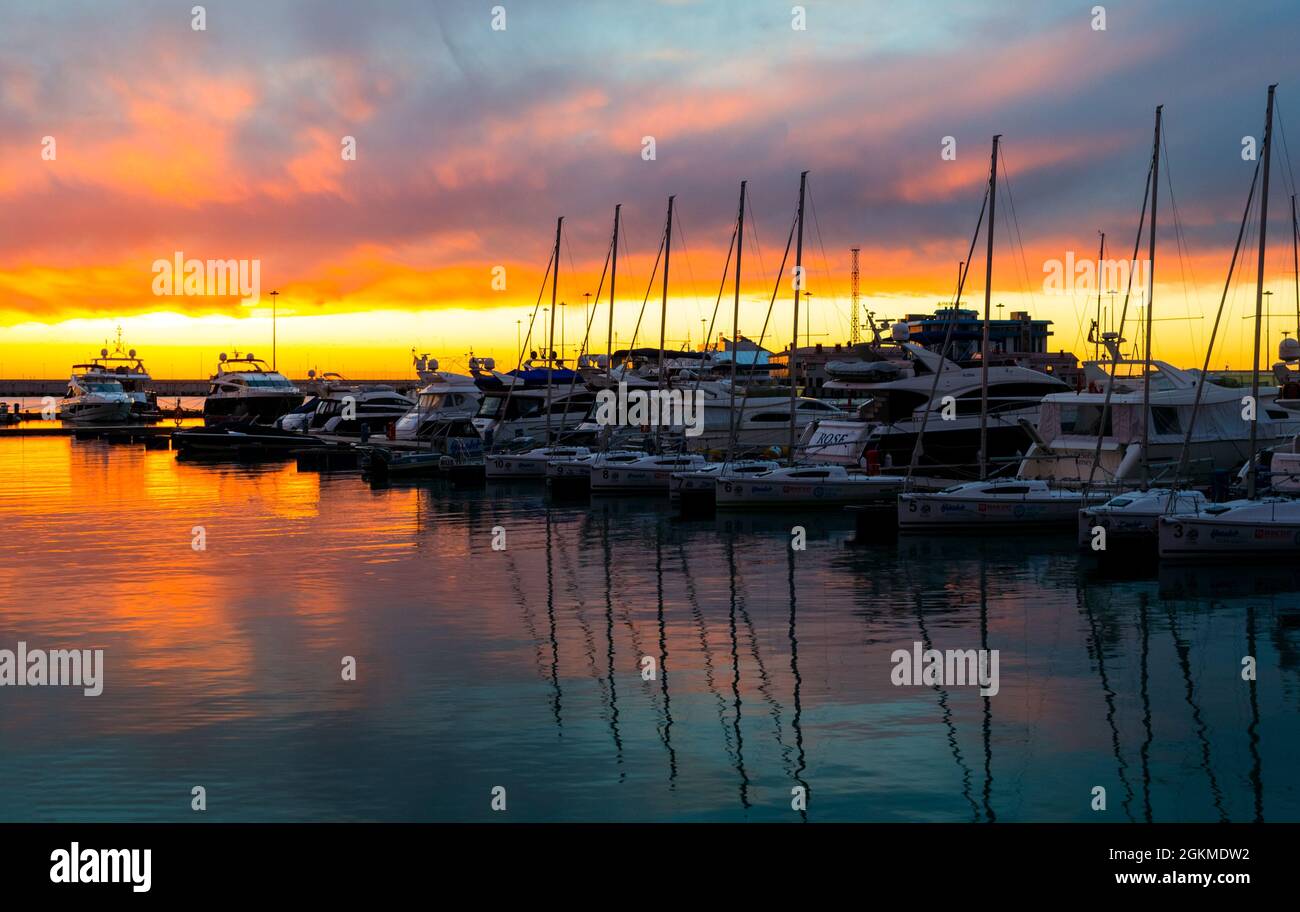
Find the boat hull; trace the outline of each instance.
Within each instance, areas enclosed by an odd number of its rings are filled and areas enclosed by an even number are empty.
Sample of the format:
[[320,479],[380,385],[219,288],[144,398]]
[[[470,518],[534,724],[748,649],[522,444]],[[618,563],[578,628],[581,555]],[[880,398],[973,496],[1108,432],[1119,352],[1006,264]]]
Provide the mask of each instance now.
[[1300,552],[1300,521],[1277,523],[1221,521],[1209,517],[1181,516],[1162,517],[1158,531],[1159,553],[1162,559],[1185,560],[1228,560],[1257,555],[1295,554]]
[[260,424],[271,424],[276,419],[291,412],[303,403],[303,396],[299,394],[276,394],[262,395],[230,396],[210,396],[204,401],[203,415],[205,424],[213,425],[231,421],[250,421]]
[[132,405],[129,399],[121,401],[98,403],[69,403],[58,413],[61,421],[82,424],[123,422],[131,418]]
[[975,532],[993,527],[1011,530],[1020,528],[1067,527],[1077,523],[1080,509],[1094,502],[1083,498],[1061,497],[969,498],[947,497],[941,494],[903,494],[898,501],[898,522],[900,530],[943,531],[966,531]]
[[901,477],[863,476],[861,480],[834,479],[826,480],[765,480],[761,478],[719,478],[714,489],[717,509],[809,507],[824,507],[828,508],[889,503],[904,490],[906,480]]

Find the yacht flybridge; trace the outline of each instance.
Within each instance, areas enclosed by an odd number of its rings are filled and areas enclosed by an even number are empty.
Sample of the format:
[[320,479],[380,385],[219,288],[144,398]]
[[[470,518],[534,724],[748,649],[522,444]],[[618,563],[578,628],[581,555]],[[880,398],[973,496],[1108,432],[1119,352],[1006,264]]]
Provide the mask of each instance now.
[[99,365],[91,363],[74,365],[66,394],[60,404],[58,415],[60,420],[79,423],[101,423],[126,422],[131,416],[133,400],[124,390],[121,383],[104,375]]
[[217,372],[211,379],[209,393],[204,404],[203,414],[206,425],[232,420],[251,421],[268,425],[300,406],[304,397],[301,391],[283,375],[273,370],[251,353],[242,356],[236,351],[233,358],[222,352]]

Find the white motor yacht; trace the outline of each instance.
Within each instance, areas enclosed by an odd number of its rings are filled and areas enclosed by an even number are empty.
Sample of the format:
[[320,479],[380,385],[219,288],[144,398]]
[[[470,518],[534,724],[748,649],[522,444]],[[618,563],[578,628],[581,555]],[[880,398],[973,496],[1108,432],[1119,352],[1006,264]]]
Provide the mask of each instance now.
[[237,351],[232,358],[221,352],[218,371],[211,379],[210,390],[204,404],[203,414],[206,424],[214,424],[232,420],[269,424],[303,404],[303,393],[280,373],[271,369],[251,353],[241,356]]
[[74,365],[66,394],[60,403],[58,415],[60,420],[78,423],[106,423],[127,421],[131,416],[133,401],[117,380],[108,378],[98,366],[93,363]]
[[[1088,481],[1136,485],[1142,473],[1144,423],[1149,431],[1148,481],[1174,481],[1194,407],[1197,413],[1180,482],[1208,483],[1215,472],[1232,471],[1250,457],[1250,422],[1243,418],[1242,396],[1249,392],[1154,359],[1150,364],[1149,422],[1144,422],[1145,361],[1121,358],[1116,334],[1106,333],[1102,341],[1113,353],[1110,361],[1086,362],[1089,391],[1051,395],[1042,400],[1037,425],[1037,438],[1019,467],[1018,476],[1076,484]],[[1257,438],[1259,447],[1276,446],[1300,433],[1300,414],[1277,402],[1278,388],[1261,386],[1257,412]],[[1106,394],[1112,368],[1117,372],[1107,409]],[[1101,436],[1100,463],[1093,469]],[[1198,385],[1202,387],[1199,406],[1195,407]]]
[[396,438],[400,440],[426,439],[437,434],[439,428],[449,422],[458,422],[474,418],[478,413],[483,394],[471,377],[437,370],[437,361],[425,355],[420,374],[425,383],[418,391],[415,406],[399,419],[396,426]]

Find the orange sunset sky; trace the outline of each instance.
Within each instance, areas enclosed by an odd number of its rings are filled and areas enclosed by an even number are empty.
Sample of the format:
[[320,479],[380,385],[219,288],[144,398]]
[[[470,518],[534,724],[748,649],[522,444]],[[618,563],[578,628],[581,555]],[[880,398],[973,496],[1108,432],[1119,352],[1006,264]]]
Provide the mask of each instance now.
[[[989,138],[1001,132],[1010,193],[999,197],[992,303],[1056,321],[1053,346],[1081,354],[1095,296],[1044,292],[1045,262],[1094,256],[1101,230],[1113,258],[1131,255],[1157,103],[1166,113],[1156,274],[1156,355],[1186,366],[1201,363],[1255,162],[1242,160],[1243,137],[1262,137],[1266,85],[1279,82],[1265,287],[1271,292],[1265,360],[1297,322],[1291,227],[1292,155],[1285,142],[1300,85],[1300,63],[1291,46],[1300,10],[1283,2],[1240,5],[1194,0],[1107,3],[1104,30],[1084,3],[1011,1],[995,12],[970,3],[808,2],[797,30],[789,2],[505,2],[505,29],[494,29],[491,2],[209,2],[203,29],[195,30],[191,0],[120,3],[16,1],[0,8],[0,377],[57,377],[99,349],[118,327],[158,378],[207,376],[222,350],[271,355],[270,289],[279,290],[278,367],[295,377],[314,367],[360,377],[409,377],[412,346],[461,369],[470,350],[512,367],[550,255],[557,215],[567,218],[558,296],[567,303],[555,336],[572,358],[584,334],[584,292],[596,292],[616,202],[623,204],[624,230],[615,318],[618,344],[627,345],[644,299],[669,193],[677,200],[667,339],[698,347],[718,293],[741,178],[750,181],[741,331],[757,339],[795,206],[799,171],[810,170],[805,246],[810,340],[832,344],[849,336],[849,247],[862,247],[862,301],[882,319],[930,309],[951,296],[987,178]],[[259,260],[262,300],[153,294],[153,262],[184,257]],[[1257,247],[1253,226],[1214,365],[1249,366]],[[789,282],[781,289],[765,345],[780,350],[791,337]],[[649,345],[659,338],[658,279],[637,339]],[[965,301],[983,306],[983,240]],[[604,350],[607,299],[601,298],[594,349]],[[941,158],[944,136],[956,139],[956,160]],[[491,286],[496,266],[505,267],[506,289]],[[347,136],[356,138],[355,161],[341,154]],[[717,328],[731,331],[728,296]],[[655,160],[642,157],[646,137],[655,137]]]

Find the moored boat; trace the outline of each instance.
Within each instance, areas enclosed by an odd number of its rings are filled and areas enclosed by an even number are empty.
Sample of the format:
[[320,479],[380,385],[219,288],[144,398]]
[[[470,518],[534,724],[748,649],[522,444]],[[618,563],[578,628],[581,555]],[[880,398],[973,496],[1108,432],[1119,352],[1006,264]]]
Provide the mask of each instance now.
[[633,458],[616,457],[612,454],[605,454],[592,462],[590,473],[590,484],[592,493],[610,494],[644,492],[667,493],[672,473],[702,468],[707,462],[700,454],[677,453],[673,454],[638,454]]
[[58,416],[61,421],[76,423],[103,423],[126,422],[131,416],[133,401],[117,380],[105,377],[96,364],[80,364],[73,367],[66,394],[59,404]]
[[1040,479],[1008,479],[965,482],[938,492],[907,492],[898,496],[898,523],[901,530],[924,531],[956,531],[979,532],[991,528],[1014,529],[1049,526],[1069,526],[1076,523],[1079,510],[1107,499],[1107,494],[1054,487]]
[[715,482],[715,502],[718,509],[771,508],[820,506],[828,508],[891,502],[904,488],[906,478],[895,475],[871,475],[849,471],[841,464],[786,466],[762,473],[753,474],[725,472],[719,475]]
[[[1159,520],[1165,514],[1199,510],[1210,505],[1209,499],[1200,491],[1157,488],[1144,491],[1131,491],[1118,494],[1103,503],[1081,509],[1078,514],[1078,542],[1081,549],[1095,553],[1099,556],[1131,556],[1134,546],[1138,546],[1144,554],[1157,544]],[[1104,539],[1098,539],[1097,528],[1104,530]],[[1104,547],[1097,547],[1096,543],[1104,541]]]

